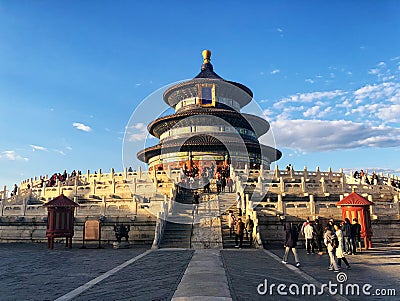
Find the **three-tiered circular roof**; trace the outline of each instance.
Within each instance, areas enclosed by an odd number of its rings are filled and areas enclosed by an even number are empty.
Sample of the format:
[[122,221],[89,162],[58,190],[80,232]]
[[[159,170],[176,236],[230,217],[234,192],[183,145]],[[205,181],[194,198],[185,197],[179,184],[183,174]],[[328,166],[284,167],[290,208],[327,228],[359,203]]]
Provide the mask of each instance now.
[[[177,129],[177,132],[171,131],[157,145],[149,147],[139,152],[137,156],[141,161],[148,162],[152,157],[173,153],[179,158],[179,152],[206,152],[215,151],[219,153],[233,150],[240,153],[247,153],[254,158],[258,156],[263,157],[270,162],[280,159],[282,155],[280,151],[272,147],[260,144],[258,138],[268,132],[270,125],[265,119],[255,115],[242,113],[236,108],[230,107],[227,103],[235,103],[241,108],[245,106],[252,101],[253,94],[251,90],[242,84],[225,80],[215,73],[210,62],[211,51],[205,50],[203,54],[204,61],[200,73],[191,80],[176,84],[165,91],[163,95],[164,101],[173,108],[179,103],[183,102],[174,114],[158,118],[148,125],[148,132],[157,138],[168,131]],[[205,86],[212,90],[212,105],[203,105],[203,97],[202,90]],[[226,129],[227,125],[237,130]],[[218,126],[217,130],[211,129]],[[197,126],[203,127],[198,130]],[[190,131],[185,132],[185,128]]]

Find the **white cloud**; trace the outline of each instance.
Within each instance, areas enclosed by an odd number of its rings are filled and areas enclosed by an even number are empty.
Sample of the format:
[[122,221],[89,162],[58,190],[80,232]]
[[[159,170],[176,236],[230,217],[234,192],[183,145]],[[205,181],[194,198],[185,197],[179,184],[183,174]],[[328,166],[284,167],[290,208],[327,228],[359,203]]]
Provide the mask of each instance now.
[[146,125],[143,123],[138,123],[133,126],[136,130],[137,129],[141,130],[146,128]]
[[283,29],[279,28],[277,28],[277,31],[281,33],[283,32]]
[[378,109],[378,111],[376,114],[379,118],[387,122],[399,122],[400,120],[400,105],[392,105],[382,108]]
[[279,73],[281,71],[278,69],[274,69],[274,70],[270,72],[270,73],[274,75],[275,74]]
[[29,161],[29,159],[25,157],[23,157],[19,155],[14,151],[9,150],[7,151],[3,151],[0,155],[0,159],[4,159],[12,161]]
[[389,127],[373,127],[365,124],[342,120],[329,121],[325,120],[301,120],[303,119],[291,120],[280,119],[270,124],[278,147],[284,147],[306,152],[325,151],[363,147],[396,147],[400,146],[400,129]]
[[270,109],[266,109],[263,111],[263,115],[265,115],[260,117],[266,117],[267,119],[267,120],[273,115],[274,115],[272,111]]
[[81,123],[78,123],[76,122],[72,124],[76,129],[86,132],[89,132],[93,129],[89,126]]
[[30,146],[32,149],[32,151],[40,150],[41,151],[47,151],[47,148],[40,146],[34,145],[30,145]]
[[135,141],[144,141],[146,138],[148,134],[146,125],[143,123],[138,123],[134,125],[130,127],[129,126],[127,133],[128,141],[132,142]]
[[400,85],[399,83],[389,82],[384,82],[380,84],[368,85],[364,86],[356,90],[354,93],[355,98],[358,99],[364,100],[365,99],[376,100],[380,100],[384,102],[388,100],[391,96],[396,95],[398,96],[400,93]]
[[315,81],[311,79],[307,79],[304,81],[312,84],[315,82]]
[[320,110],[320,106],[314,106],[306,110],[303,114],[304,117],[313,117],[318,114]]
[[296,94],[282,99],[274,104],[273,106],[276,108],[280,108],[285,107],[285,104],[291,102],[304,102],[309,103],[314,101],[323,100],[327,100],[331,99],[347,94],[347,92],[340,90],[336,90],[332,91],[325,91],[321,92],[317,91],[318,92],[302,93]]
[[64,156],[66,155],[64,151],[56,149],[54,149],[54,153],[55,152]]

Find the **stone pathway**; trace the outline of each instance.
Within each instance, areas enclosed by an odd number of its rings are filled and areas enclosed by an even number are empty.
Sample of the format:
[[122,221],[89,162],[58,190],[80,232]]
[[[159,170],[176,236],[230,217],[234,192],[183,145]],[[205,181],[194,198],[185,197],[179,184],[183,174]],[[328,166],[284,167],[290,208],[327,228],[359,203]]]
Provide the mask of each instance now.
[[228,301],[232,300],[224,268],[221,259],[219,250],[196,250],[176,291],[171,301],[184,301],[188,300],[193,301],[202,300],[213,300]]

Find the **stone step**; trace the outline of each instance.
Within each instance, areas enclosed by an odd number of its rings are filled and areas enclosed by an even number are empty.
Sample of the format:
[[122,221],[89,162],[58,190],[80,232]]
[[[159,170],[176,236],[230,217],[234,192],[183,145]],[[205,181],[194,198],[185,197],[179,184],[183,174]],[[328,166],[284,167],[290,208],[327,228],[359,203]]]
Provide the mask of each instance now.
[[[177,216],[175,217],[184,223],[176,223],[168,221],[165,227],[162,239],[160,245],[161,248],[174,248],[178,247],[183,248],[190,248],[190,240],[192,232],[192,226],[191,222],[193,217],[183,216]],[[190,221],[190,224],[185,222]]]

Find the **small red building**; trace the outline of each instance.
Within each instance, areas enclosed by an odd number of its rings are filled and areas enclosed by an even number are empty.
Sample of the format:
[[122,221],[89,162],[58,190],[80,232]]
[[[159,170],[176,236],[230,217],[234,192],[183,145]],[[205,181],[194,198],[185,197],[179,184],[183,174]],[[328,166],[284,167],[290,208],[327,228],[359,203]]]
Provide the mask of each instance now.
[[72,238],[74,235],[74,214],[75,208],[80,206],[62,194],[49,202],[43,206],[47,207],[48,213],[48,217],[46,235],[48,239],[48,248],[53,249],[54,242],[54,238],[59,237],[66,237],[66,246],[72,249]]
[[373,205],[373,203],[361,196],[355,192],[353,192],[336,204],[336,205],[341,207],[342,213],[342,219],[348,218],[352,222],[354,218],[357,218],[358,222],[361,226],[361,238],[364,238],[365,248],[367,249],[372,248],[372,242],[371,240],[372,236],[372,232],[370,210],[370,205]]

